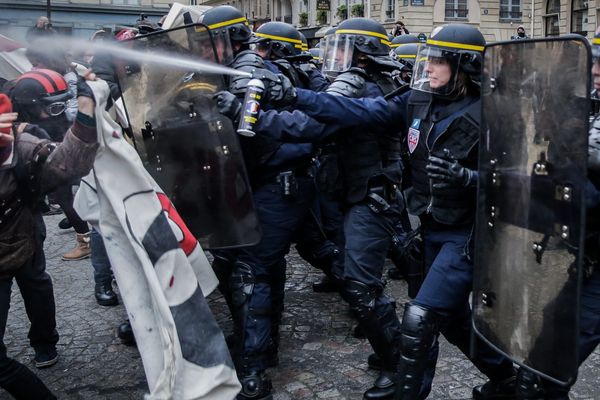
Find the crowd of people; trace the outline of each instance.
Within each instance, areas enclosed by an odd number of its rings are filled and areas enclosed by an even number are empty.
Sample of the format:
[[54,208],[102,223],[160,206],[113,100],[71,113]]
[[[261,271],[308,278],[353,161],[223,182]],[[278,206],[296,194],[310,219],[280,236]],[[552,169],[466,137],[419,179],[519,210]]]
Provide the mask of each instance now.
[[[278,366],[279,328],[284,310],[286,257],[294,243],[299,255],[325,275],[312,289],[338,293],[358,322],[355,334],[367,338],[373,350],[367,364],[380,372],[363,399],[424,399],[430,394],[439,350],[439,334],[459,349],[490,381],[473,389],[474,399],[568,399],[568,389],[529,372],[472,333],[473,237],[477,203],[478,155],[481,126],[481,80],[485,38],[473,25],[449,24],[435,28],[423,45],[399,22],[391,36],[376,20],[350,18],[329,31],[317,49],[309,49],[302,34],[290,24],[270,21],[253,31],[242,13],[230,5],[208,9],[197,22],[206,26],[213,40],[214,60],[249,75],[223,76],[224,89],[211,97],[218,111],[237,125],[247,107],[243,102],[252,75],[264,77],[265,100],[253,127],[256,136],[238,136],[262,237],[258,243],[245,247],[212,250],[213,268],[233,319],[234,332],[227,340],[241,386],[237,399],[271,399],[273,388],[267,370]],[[107,81],[112,104],[120,99],[119,72],[111,55],[88,50],[80,54],[50,52],[36,45],[36,38],[53,34],[46,18],[41,18],[29,36],[31,43],[27,53],[34,69],[5,85],[0,96],[0,245],[0,331],[4,336],[13,279],[19,285],[31,325],[29,336],[37,368],[51,367],[58,359],[53,285],[45,269],[43,246],[45,228],[41,213],[59,208],[66,215],[59,228],[76,230],[76,248],[62,255],[64,261],[92,258],[96,300],[101,307],[119,304],[112,286],[112,275],[101,232],[91,228],[73,209],[73,187],[91,169],[97,147],[94,95],[85,81],[100,79]],[[592,269],[583,282],[581,363],[600,342],[600,271],[592,254],[587,259]],[[0,386],[18,399],[51,399],[56,398],[32,371],[9,356],[0,340]],[[387,277],[407,280],[410,300],[399,314],[396,302],[385,293],[384,263],[388,257],[395,265]],[[161,26],[141,18],[135,27],[110,35],[100,30],[90,40],[124,40],[161,31]],[[129,345],[135,341],[130,325],[120,325],[119,334]],[[600,62],[596,57],[592,73],[595,89],[600,89]],[[593,123],[589,149],[598,148],[597,118]],[[590,160],[590,187],[596,190],[597,164]],[[593,218],[587,225],[592,244],[599,245]],[[600,50],[599,34],[593,41],[594,57]],[[523,26],[514,39],[527,39]]]

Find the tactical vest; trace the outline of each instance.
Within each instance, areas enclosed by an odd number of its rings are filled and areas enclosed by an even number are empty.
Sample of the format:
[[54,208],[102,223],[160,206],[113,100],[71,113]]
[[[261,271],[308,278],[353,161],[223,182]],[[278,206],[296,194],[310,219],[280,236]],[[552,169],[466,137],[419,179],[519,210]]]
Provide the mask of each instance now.
[[[339,166],[343,180],[344,194],[345,201],[350,204],[358,203],[364,200],[371,186],[380,186],[385,183],[400,185],[401,181],[401,166],[400,161],[401,139],[400,132],[396,131],[383,133],[372,130],[360,130],[343,133],[336,136],[336,142]],[[360,75],[365,85],[376,85],[381,96],[396,88],[393,79],[387,79],[386,75],[375,72],[368,75],[363,71],[354,68],[350,71],[339,75],[335,80],[346,80],[346,82],[361,81],[355,76],[350,80],[348,74]],[[347,97],[362,97],[365,91],[352,87],[343,94]],[[326,91],[336,90],[335,81]]]
[[[430,213],[436,222],[449,225],[472,224],[475,215],[476,187],[457,187],[442,189],[433,189],[432,183],[427,174],[426,167],[430,154],[444,159],[444,149],[448,149],[450,153],[462,166],[477,170],[477,153],[476,149],[479,139],[480,115],[480,100],[471,97],[450,103],[438,112],[432,113],[433,94],[413,90],[408,101],[407,123],[409,127],[404,143],[408,148],[410,164],[410,175],[412,186],[407,192],[407,203],[409,211],[415,215]],[[436,123],[443,123],[446,127],[433,143],[428,146],[428,138]]]
[[39,143],[34,150],[30,160],[19,160],[17,149],[19,135],[15,141],[14,159],[11,166],[0,169],[0,279],[11,279],[23,265],[34,255],[35,247],[34,218],[34,207],[41,198],[39,191],[41,174],[41,167],[55,147],[47,141]]

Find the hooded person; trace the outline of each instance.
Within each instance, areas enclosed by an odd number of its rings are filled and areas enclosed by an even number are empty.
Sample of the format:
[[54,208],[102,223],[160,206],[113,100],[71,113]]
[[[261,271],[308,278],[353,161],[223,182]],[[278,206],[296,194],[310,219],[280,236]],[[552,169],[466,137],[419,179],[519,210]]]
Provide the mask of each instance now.
[[[41,69],[23,74],[16,82],[10,93],[11,100],[22,121],[36,125],[48,134],[53,141],[58,142],[62,141],[71,124],[66,116],[66,112],[69,102],[73,99],[73,95],[63,77],[56,71]],[[89,228],[86,222],[79,217],[73,208],[73,200],[70,181],[64,185],[58,187],[54,194],[58,202],[76,231],[76,247],[63,255],[64,261],[77,260],[89,257],[91,252],[89,242]]]
[[519,25],[517,28],[516,35],[512,36],[511,39],[512,40],[520,40],[529,39],[525,32],[525,28],[523,25]]
[[[96,139],[97,133],[94,113],[95,101],[89,87],[79,92],[79,111],[73,125],[67,129],[62,142],[56,143],[32,135],[24,131],[24,124],[15,125],[18,113],[11,113],[11,100],[0,94],[0,213],[3,217],[0,221],[0,386],[17,399],[35,399],[48,400],[56,398],[38,377],[24,365],[8,357],[3,340],[10,304],[12,283],[15,279],[20,289],[31,325],[28,337],[35,352],[34,363],[37,368],[51,367],[59,360],[56,345],[59,336],[56,330],[55,309],[52,280],[45,270],[45,259],[43,249],[45,230],[41,213],[36,207],[41,196],[66,182],[89,172],[98,146]],[[51,98],[44,102],[37,102],[34,106],[46,113],[54,114],[57,98]],[[15,87],[20,90],[24,80],[17,80]],[[14,111],[23,110],[21,103]],[[50,87],[52,82],[45,81]]]

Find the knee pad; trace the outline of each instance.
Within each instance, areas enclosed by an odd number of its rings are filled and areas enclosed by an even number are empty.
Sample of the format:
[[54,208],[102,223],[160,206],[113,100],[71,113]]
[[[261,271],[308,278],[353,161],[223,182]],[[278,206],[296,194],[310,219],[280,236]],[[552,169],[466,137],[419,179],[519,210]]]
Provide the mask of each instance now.
[[439,316],[433,311],[415,304],[407,303],[405,309],[401,325],[403,350],[403,355],[419,357],[428,351],[434,341],[439,329]]
[[361,282],[351,280],[346,280],[344,283],[343,295],[344,299],[348,302],[351,309],[361,321],[367,320],[372,317],[375,309],[375,303],[377,298],[381,293],[383,289],[373,288]]

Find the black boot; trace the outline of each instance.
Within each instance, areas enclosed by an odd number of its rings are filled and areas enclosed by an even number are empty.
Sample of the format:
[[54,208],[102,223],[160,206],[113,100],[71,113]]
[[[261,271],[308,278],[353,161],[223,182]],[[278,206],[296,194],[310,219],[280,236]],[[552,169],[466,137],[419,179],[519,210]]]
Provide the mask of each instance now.
[[120,339],[123,344],[127,346],[132,346],[136,345],[135,337],[129,320],[121,324],[117,329],[117,335]]
[[235,399],[239,400],[272,400],[272,384],[270,379],[264,371],[248,371],[248,372],[238,377],[242,387],[240,392]]
[[421,387],[423,376],[427,365],[428,353],[436,337],[439,327],[438,316],[432,311],[424,308],[420,306],[408,303],[405,307],[402,323],[402,355],[400,359],[397,388],[394,400],[412,400],[418,398]]
[[393,399],[396,389],[395,383],[396,375],[394,372],[388,371],[381,371],[378,377],[375,381],[373,386],[364,393],[363,400],[374,400]]
[[383,363],[381,359],[376,353],[373,353],[368,356],[368,367],[374,370],[381,370],[383,366]]
[[[491,380],[482,385],[476,386],[473,390],[472,395],[474,400],[509,400],[516,399],[516,377],[514,376],[501,381],[493,381]],[[533,399],[543,399],[543,397],[531,397]],[[525,398],[530,399],[530,397],[524,397]]]
[[55,400],[57,399],[46,386],[33,372],[23,365],[12,359],[11,362],[13,369],[12,375],[15,377],[11,381],[3,383],[0,386],[13,396],[16,400]]
[[321,281],[313,283],[312,288],[315,293],[333,293],[339,291],[339,286],[338,281],[332,279],[326,276],[324,276]]
[[[541,378],[536,374],[524,368],[520,368],[517,374],[516,384],[514,389],[516,393],[516,398],[520,399],[535,400],[541,400],[546,398],[542,386]],[[479,397],[482,399],[486,397]]]
[[114,292],[110,282],[106,284],[95,284],[95,297],[99,305],[104,306],[115,306],[119,304],[117,296]]

